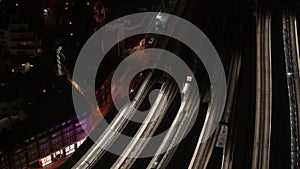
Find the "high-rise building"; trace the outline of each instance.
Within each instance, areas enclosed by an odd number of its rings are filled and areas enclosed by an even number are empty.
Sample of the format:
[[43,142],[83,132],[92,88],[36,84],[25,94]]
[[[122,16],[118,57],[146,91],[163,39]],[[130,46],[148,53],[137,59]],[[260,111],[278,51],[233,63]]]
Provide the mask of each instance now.
[[26,23],[26,18],[21,17],[17,15],[13,15],[9,20],[9,22],[6,27],[4,27],[0,28],[0,45],[7,49],[10,54],[10,55],[21,56],[37,56],[40,51],[41,53],[41,39],[38,38],[34,26]]

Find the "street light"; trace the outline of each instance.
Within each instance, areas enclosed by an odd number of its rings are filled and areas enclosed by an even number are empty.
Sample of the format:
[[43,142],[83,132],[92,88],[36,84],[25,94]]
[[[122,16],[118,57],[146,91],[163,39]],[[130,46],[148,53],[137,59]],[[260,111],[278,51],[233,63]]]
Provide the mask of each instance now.
[[48,12],[47,8],[46,10],[45,8],[43,11],[44,16],[46,16]]

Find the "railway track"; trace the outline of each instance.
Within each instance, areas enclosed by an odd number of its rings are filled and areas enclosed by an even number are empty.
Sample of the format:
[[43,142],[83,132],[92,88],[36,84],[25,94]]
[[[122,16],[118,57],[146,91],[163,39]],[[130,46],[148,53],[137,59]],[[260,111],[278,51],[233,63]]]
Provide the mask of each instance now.
[[134,103],[127,105],[124,106],[122,110],[120,110],[120,111],[111,123],[110,126],[112,127],[107,128],[95,143],[83,156],[74,166],[73,168],[89,168],[93,167],[98,160],[99,159],[106,153],[106,150],[101,147],[104,147],[109,148],[116,139],[119,136],[114,133],[121,133],[128,122],[128,121],[125,117],[129,118],[133,116],[134,115],[136,111],[136,107],[139,107],[145,98],[146,97],[143,97],[150,89],[154,84],[155,81],[150,81],[153,72],[148,72],[150,73],[147,73],[146,77],[134,99]]
[[295,17],[287,12],[282,16],[283,26],[283,38],[284,52],[286,71],[287,83],[288,89],[289,111],[290,117],[290,126],[291,144],[290,148],[291,154],[291,169],[295,169],[299,168],[299,130],[300,124],[299,120],[300,116],[300,97],[299,66],[299,56],[297,34],[297,25]]
[[271,31],[270,22],[271,20],[270,13],[259,12],[257,16],[257,38],[256,36],[257,43],[256,66],[256,105],[255,118],[254,141],[253,149],[252,168],[255,169],[269,169],[270,148],[271,128],[272,102],[272,80],[271,57],[271,36],[270,38]]

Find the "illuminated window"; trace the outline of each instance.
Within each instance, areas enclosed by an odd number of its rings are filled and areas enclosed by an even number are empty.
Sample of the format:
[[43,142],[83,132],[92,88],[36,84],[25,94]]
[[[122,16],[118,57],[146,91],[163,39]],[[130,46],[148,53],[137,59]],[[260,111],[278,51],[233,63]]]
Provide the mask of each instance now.
[[66,147],[65,149],[66,155],[68,155],[74,152],[75,152],[75,145],[73,144],[71,145]]
[[81,146],[80,145],[84,142],[86,138],[83,139],[77,142],[77,148]]
[[58,152],[53,153],[53,157],[56,157],[60,155],[61,153],[61,151],[56,151]]
[[63,150],[58,150],[60,151],[55,151],[57,152],[53,153],[53,158],[57,159],[61,157],[62,157],[63,153]]
[[41,158],[42,166],[43,167],[51,163],[52,163],[51,155],[50,155],[46,157],[42,159]]

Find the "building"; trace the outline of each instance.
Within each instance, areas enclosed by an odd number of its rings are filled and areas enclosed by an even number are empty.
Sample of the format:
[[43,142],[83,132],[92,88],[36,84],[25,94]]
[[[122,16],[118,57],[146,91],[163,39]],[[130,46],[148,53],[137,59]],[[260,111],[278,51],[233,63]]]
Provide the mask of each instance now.
[[41,51],[41,39],[38,38],[36,31],[33,25],[27,24],[26,18],[23,18],[17,15],[13,15],[9,20],[7,27],[2,27],[0,30],[0,45],[4,47],[10,54],[10,55],[17,56],[32,56],[30,57],[37,56]]
[[7,41],[8,43],[8,39],[7,38],[9,37],[8,32],[8,30],[2,29],[0,29],[0,46],[1,48],[4,47],[8,46]]
[[16,169],[31,168],[41,168],[56,162],[67,159],[70,155],[76,151],[84,141],[86,139],[87,135],[86,131],[90,130],[92,126],[91,120],[91,116],[87,115],[78,120],[76,118],[70,119],[54,126],[48,130],[42,132],[25,140],[24,140],[23,144],[19,144],[14,147],[11,152],[0,152],[0,169],[7,169],[12,168]]
[[8,169],[9,167],[7,156],[8,155],[5,155],[1,150],[0,152],[0,169]]

